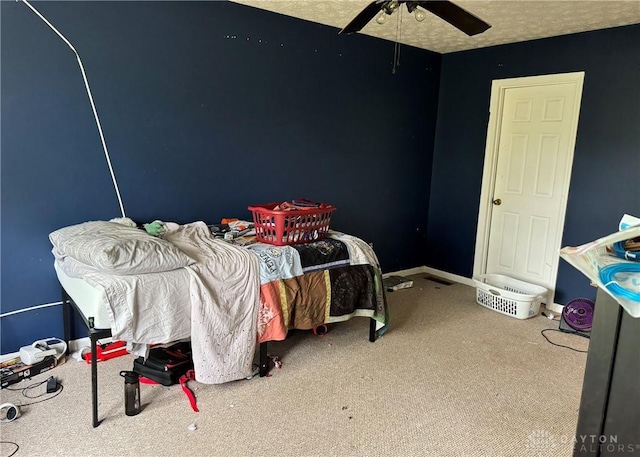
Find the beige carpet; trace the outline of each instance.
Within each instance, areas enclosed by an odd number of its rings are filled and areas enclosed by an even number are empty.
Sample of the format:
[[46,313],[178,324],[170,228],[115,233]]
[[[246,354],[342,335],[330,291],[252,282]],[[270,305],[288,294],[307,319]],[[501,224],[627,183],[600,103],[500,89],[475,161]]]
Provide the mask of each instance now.
[[[310,332],[294,332],[286,342],[270,344],[270,353],[282,357],[283,367],[272,371],[272,376],[213,386],[191,383],[201,412],[193,413],[180,387],[142,386],[143,411],[135,417],[124,416],[123,381],[118,372],[132,368],[132,355],[99,363],[101,426],[91,428],[90,375],[88,364],[71,360],[49,372],[11,387],[23,387],[54,374],[64,386],[63,393],[51,400],[22,408],[22,415],[14,422],[0,424],[2,440],[19,444],[18,456],[370,456],[571,456],[571,442],[575,432],[586,354],[550,345],[539,332],[545,328],[557,328],[559,324],[542,317],[523,320],[505,316],[475,304],[475,289],[457,284],[446,286],[417,275],[413,288],[387,294],[392,319],[389,332],[375,343],[368,343],[368,319],[358,318],[332,326],[326,337],[316,337]],[[547,335],[554,341],[586,351],[588,339],[553,332]],[[20,392],[1,390],[2,402],[26,403]],[[0,457],[9,457],[16,446],[3,442]]]

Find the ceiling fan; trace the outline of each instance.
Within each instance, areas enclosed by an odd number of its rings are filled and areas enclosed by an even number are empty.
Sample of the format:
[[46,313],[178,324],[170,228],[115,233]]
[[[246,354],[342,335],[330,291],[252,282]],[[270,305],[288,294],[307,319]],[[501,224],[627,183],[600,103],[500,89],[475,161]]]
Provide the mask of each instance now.
[[492,26],[469,12],[447,0],[404,1],[402,0],[377,0],[371,3],[354,18],[347,26],[340,30],[339,34],[348,34],[357,32],[378,15],[377,22],[383,23],[386,15],[390,15],[400,7],[400,4],[405,3],[410,14],[415,12],[416,20],[421,21],[425,19],[425,13],[417,7],[419,7],[432,13],[454,26],[469,36],[479,34],[489,29]]

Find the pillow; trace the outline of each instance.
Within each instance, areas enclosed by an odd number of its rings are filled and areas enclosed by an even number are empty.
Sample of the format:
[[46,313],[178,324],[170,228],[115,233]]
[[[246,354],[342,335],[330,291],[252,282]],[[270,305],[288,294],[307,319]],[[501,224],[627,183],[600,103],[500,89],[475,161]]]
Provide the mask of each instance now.
[[54,254],[60,257],[69,256],[84,264],[92,266],[104,272],[122,275],[164,272],[191,265],[196,262],[174,245],[166,240],[154,237],[139,229],[112,222],[100,221],[93,221],[65,227],[50,233],[49,238],[54,247]]

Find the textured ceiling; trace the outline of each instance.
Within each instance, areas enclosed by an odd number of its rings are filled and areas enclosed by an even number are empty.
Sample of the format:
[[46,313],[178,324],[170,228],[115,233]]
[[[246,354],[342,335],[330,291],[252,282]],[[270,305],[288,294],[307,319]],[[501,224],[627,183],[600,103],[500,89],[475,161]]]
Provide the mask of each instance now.
[[[374,20],[362,29],[361,33],[441,53],[445,53],[587,31],[640,23],[640,0],[453,0],[457,4],[493,26],[482,34],[470,37],[432,14],[427,12],[427,18],[422,22],[417,22],[407,11],[402,5],[399,21],[397,12],[381,25]],[[230,0],[238,3],[335,27],[340,29],[348,24],[372,0]]]

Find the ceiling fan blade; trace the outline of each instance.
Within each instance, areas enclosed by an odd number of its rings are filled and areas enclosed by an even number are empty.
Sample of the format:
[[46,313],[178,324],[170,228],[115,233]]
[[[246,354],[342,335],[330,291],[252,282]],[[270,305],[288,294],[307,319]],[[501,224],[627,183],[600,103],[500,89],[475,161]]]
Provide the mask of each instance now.
[[359,31],[369,22],[381,11],[383,6],[387,2],[381,1],[375,1],[371,3],[363,10],[345,27],[339,31],[339,34],[347,34],[354,33]]
[[431,1],[417,1],[419,6],[431,12],[460,30],[470,36],[482,33],[492,26],[462,8],[447,0],[439,0],[435,1]]

